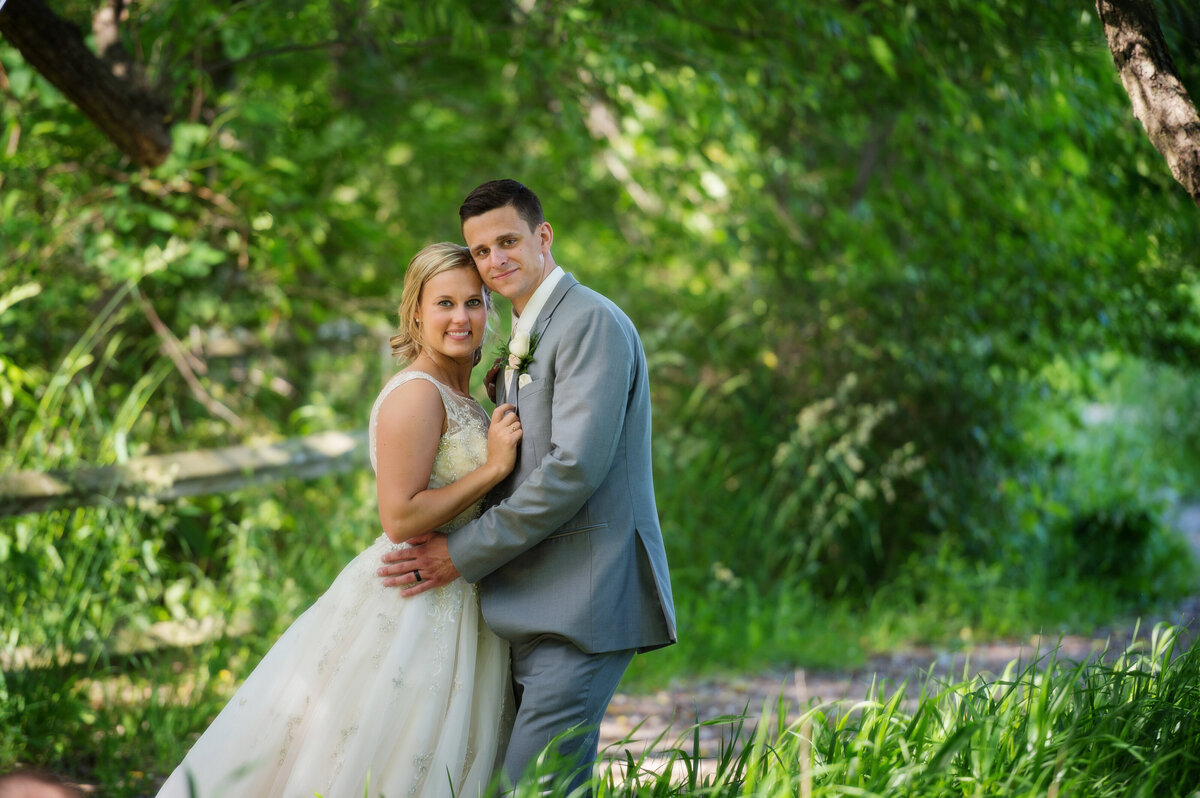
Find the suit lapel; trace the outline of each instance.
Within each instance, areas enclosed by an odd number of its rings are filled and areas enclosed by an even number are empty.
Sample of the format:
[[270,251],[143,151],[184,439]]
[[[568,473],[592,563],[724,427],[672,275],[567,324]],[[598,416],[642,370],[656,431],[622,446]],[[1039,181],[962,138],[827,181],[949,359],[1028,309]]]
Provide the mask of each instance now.
[[559,281],[551,295],[544,305],[534,326],[539,335],[543,334],[551,319],[555,310],[572,287],[579,285],[579,281],[567,272]]
[[[543,335],[553,316],[555,310],[571,288],[579,284],[578,280],[567,272],[559,281],[541,309],[532,327],[539,337]],[[497,404],[507,403],[517,404],[519,395],[519,377],[514,380],[514,389],[510,397],[508,390],[504,370],[502,370],[497,381]]]

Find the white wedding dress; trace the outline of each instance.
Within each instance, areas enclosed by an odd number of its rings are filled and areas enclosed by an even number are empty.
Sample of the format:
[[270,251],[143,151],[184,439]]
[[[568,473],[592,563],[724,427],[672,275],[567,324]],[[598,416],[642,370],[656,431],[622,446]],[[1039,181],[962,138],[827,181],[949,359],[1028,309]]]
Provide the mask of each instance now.
[[[508,675],[508,646],[483,624],[475,587],[461,580],[407,599],[395,588],[384,587],[376,573],[383,552],[399,547],[382,536],[342,571],[328,590],[281,636],[162,787],[158,798],[350,798],[475,797],[483,791],[502,757],[512,719]],[[371,464],[375,467],[377,413],[386,395],[409,379],[426,379],[439,387],[448,422],[435,456],[430,488],[445,486],[470,472],[486,460],[488,415],[476,402],[459,396],[423,372],[400,372],[387,383],[372,409],[369,430]],[[478,504],[441,528],[448,533],[479,515]]]

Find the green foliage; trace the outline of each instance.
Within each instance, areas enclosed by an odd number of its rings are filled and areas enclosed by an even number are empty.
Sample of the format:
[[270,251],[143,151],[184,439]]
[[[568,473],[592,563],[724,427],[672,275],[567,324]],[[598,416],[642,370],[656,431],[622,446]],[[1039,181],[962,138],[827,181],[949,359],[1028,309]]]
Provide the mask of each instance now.
[[[773,662],[846,663],[895,644],[1100,622],[1115,613],[1142,610],[1194,586],[1194,565],[1167,522],[1170,503],[1200,491],[1200,423],[1193,407],[1200,350],[1200,231],[1194,209],[1132,117],[1091,9],[1069,13],[1027,0],[960,2],[935,10],[918,3],[480,3],[387,1],[358,7],[318,0],[289,4],[128,3],[123,43],[172,112],[173,153],[158,169],[137,170],[7,44],[0,48],[0,471],[121,463],[137,455],[362,427],[374,392],[392,365],[381,355],[409,255],[432,240],[460,238],[454,208],[483,179],[514,175],[538,190],[555,231],[556,259],[627,309],[643,333],[654,386],[656,489],[685,638],[631,675],[650,683],[675,669],[752,667]],[[0,760],[64,764],[70,752],[91,751],[83,767],[118,793],[138,794],[131,737],[158,728],[142,758],[161,768],[293,614],[316,594],[377,528],[368,473],[156,505],[103,506],[0,521],[4,651],[46,655],[35,668],[4,673]],[[185,655],[180,670],[197,677],[195,699],[177,707],[95,700],[90,681],[172,682],[171,663],[143,653],[116,662],[110,644],[164,623],[223,616],[249,624],[249,635]],[[1169,1],[1159,10],[1185,79],[1194,78],[1195,12]],[[971,727],[939,761],[961,764],[979,728]],[[95,3],[54,5],[86,30]],[[1115,423],[1084,423],[1090,404],[1116,407]],[[68,651],[85,656],[78,673],[55,664]],[[213,340],[239,343],[235,356],[214,355]]]
[[846,376],[834,396],[802,409],[789,438],[777,447],[754,526],[769,535],[768,547],[780,556],[774,566],[776,572],[795,574],[817,585],[821,592],[840,594],[852,583],[858,592],[880,581],[885,565],[902,552],[912,550],[924,530],[892,526],[887,517],[903,491],[907,500],[917,493],[903,488],[915,486],[924,464],[911,441],[889,452],[877,442],[876,428],[892,422],[898,410],[893,402],[855,405],[848,401],[858,382],[855,374]]
[[[1020,796],[1056,794],[1111,796],[1178,794],[1179,785],[1193,784],[1200,773],[1200,728],[1193,708],[1199,689],[1200,647],[1177,653],[1172,629],[1157,629],[1151,639],[1121,654],[1084,662],[1061,661],[1052,654],[1029,663],[1013,662],[1000,674],[979,676],[954,683],[927,682],[888,693],[878,688],[854,704],[832,705],[811,701],[797,709],[782,695],[776,708],[765,707],[757,723],[740,716],[703,720],[703,725],[724,727],[729,734],[715,756],[701,757],[698,726],[678,737],[663,763],[615,745],[618,762],[592,781],[596,794],[639,796],[837,796],[851,794],[886,796],[960,796],[966,794]],[[534,795],[545,783],[532,778],[522,782],[517,795]]]
[[1156,520],[1150,511],[1142,507],[1108,506],[1084,514],[1070,521],[1066,537],[1069,542],[1068,562],[1086,577],[1099,579],[1119,577],[1139,568],[1144,556],[1145,548],[1155,532]]
[[167,775],[158,769],[182,754],[180,746],[208,723],[286,625],[320,593],[354,554],[369,542],[374,521],[373,482],[362,473],[247,489],[226,496],[185,499],[172,506],[110,507],[64,511],[8,520],[0,525],[0,565],[7,577],[0,585],[0,606],[4,606],[3,675],[0,685],[0,755],[5,763],[24,760],[102,786],[112,795],[140,795]]

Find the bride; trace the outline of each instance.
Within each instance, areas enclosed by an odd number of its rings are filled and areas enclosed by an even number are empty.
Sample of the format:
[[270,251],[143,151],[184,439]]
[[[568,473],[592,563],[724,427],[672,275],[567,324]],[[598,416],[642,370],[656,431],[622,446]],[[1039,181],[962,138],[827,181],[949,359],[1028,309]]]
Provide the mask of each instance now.
[[432,530],[450,532],[478,515],[484,495],[512,470],[522,430],[511,405],[498,406],[490,417],[467,393],[488,319],[490,298],[465,247],[443,242],[425,248],[412,259],[405,276],[398,334],[392,338],[393,353],[412,362],[386,384],[373,406],[369,428],[371,461],[376,473],[379,514],[385,534],[343,569],[330,588],[282,635],[160,789],[159,798],[267,797],[477,796],[484,792],[506,744],[510,718],[507,646],[482,622],[475,587],[461,580],[407,599],[374,576],[382,553]]

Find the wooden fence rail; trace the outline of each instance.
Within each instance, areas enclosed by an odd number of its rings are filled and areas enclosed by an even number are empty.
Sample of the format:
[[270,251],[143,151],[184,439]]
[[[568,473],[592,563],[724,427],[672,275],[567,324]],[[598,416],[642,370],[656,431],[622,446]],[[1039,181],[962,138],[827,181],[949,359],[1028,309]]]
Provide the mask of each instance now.
[[308,478],[362,466],[367,460],[367,436],[365,431],[349,433],[330,431],[272,444],[232,447],[141,457],[120,465],[89,467],[59,472],[17,472],[0,475],[0,517],[43,512],[47,510],[83,506],[141,498],[164,501],[186,496],[226,492],[243,486],[295,477]]

